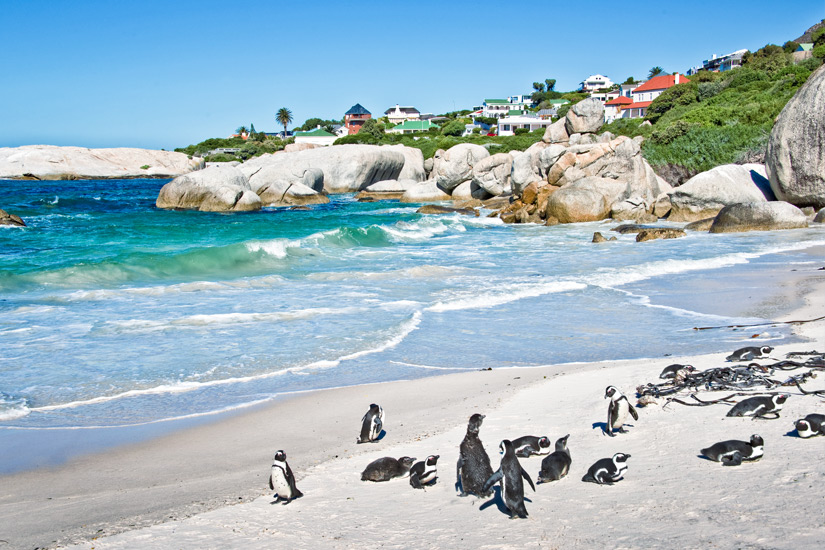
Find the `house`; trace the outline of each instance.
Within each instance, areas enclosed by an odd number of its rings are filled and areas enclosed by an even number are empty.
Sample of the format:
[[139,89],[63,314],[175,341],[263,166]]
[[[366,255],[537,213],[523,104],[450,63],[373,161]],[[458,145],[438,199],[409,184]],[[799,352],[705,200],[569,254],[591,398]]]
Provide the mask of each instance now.
[[598,100],[603,103],[607,102],[618,97],[620,93],[618,88],[607,91],[594,91],[590,92],[590,97]]
[[742,61],[744,54],[748,52],[747,48],[732,53],[721,56],[713,55],[711,59],[703,61],[702,65],[691,68],[687,72],[688,75],[692,75],[699,71],[703,70],[715,72],[722,72],[727,71],[742,65]]
[[635,88],[632,92],[632,103],[621,107],[622,114],[622,118],[640,118],[644,117],[651,102],[663,92],[667,89],[675,85],[690,81],[683,75],[677,73],[673,75],[662,75],[651,78],[643,84]]
[[371,113],[359,104],[356,104],[346,112],[344,117],[345,125],[349,135],[357,134],[365,122],[372,117]]
[[551,119],[542,119],[534,115],[528,115],[521,111],[513,111],[513,114],[509,114],[498,121],[498,136],[510,136],[515,135],[515,130],[521,128],[525,128],[531,131],[541,128],[545,128],[553,123]]
[[422,132],[426,132],[433,128],[439,128],[439,126],[435,124],[430,120],[407,120],[402,123],[386,131],[389,133],[404,134]]
[[608,88],[612,87],[614,82],[605,76],[597,74],[588,77],[580,83],[580,90],[586,92],[595,91],[599,89]]
[[[481,116],[486,117],[503,118],[512,110],[525,110],[532,105],[532,100],[527,96],[512,96],[506,99],[485,99],[482,108]],[[528,101],[521,101],[526,98]],[[477,116],[474,112],[472,116]]]
[[798,63],[806,59],[813,57],[813,51],[814,43],[800,43],[798,47],[792,54],[793,62]]
[[631,84],[620,84],[620,95],[628,98],[632,97],[632,91],[641,85],[645,83],[645,81],[638,81]]
[[319,124],[315,129],[308,131],[298,131],[294,132],[295,143],[297,144],[301,143],[325,146],[332,145],[338,136],[325,130],[320,125]]
[[605,103],[604,117],[604,121],[607,125],[616,119],[622,117],[622,110],[633,103],[633,100],[627,97],[621,95],[611,100],[610,100]]
[[400,124],[408,120],[421,120],[421,113],[414,107],[402,107],[398,104],[393,108],[388,109],[383,113],[387,116],[389,123],[396,125]]

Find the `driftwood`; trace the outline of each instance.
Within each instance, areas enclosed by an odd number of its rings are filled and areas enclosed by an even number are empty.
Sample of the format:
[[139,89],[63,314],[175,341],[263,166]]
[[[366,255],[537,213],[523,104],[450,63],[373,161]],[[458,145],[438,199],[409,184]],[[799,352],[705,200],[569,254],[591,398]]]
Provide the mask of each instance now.
[[818,321],[825,319],[825,315],[814,319],[787,321],[780,321],[768,322],[752,324],[732,325],[701,327],[694,327],[694,330],[708,330],[730,328],[746,328],[766,326],[771,326],[783,324],[803,324]]

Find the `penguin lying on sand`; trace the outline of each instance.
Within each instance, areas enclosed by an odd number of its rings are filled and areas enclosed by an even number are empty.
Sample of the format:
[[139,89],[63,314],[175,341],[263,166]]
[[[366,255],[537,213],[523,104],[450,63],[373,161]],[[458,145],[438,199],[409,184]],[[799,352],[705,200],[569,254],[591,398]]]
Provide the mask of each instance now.
[[545,436],[540,437],[536,436],[522,436],[512,441],[515,451],[517,457],[527,458],[533,455],[541,455],[548,454],[551,450],[551,440]]
[[570,453],[567,447],[568,434],[556,441],[555,446],[555,451],[549,455],[543,458],[538,478],[538,483],[544,483],[559,480],[567,474],[572,463]]
[[297,489],[293,473],[286,460],[286,454],[282,449],[276,452],[271,469],[271,474],[269,480],[269,486],[271,490],[275,491],[275,502],[282,501],[286,505],[293,499],[303,496],[303,494]]
[[692,365],[672,364],[663,369],[659,376],[660,379],[671,379],[676,378],[678,372],[683,372],[688,374],[697,370]]
[[582,479],[583,482],[591,482],[599,484],[611,485],[623,479],[623,473],[628,469],[627,460],[632,455],[621,453],[615,453],[612,458],[604,458],[599,460],[589,468],[587,473]]
[[410,483],[413,488],[425,488],[425,486],[435,484],[437,477],[436,465],[439,455],[430,455],[426,460],[415,463],[410,470]]
[[385,457],[377,459],[368,465],[362,473],[361,480],[377,482],[388,481],[397,477],[403,477],[409,474],[411,468],[416,459],[405,456],[397,459],[390,457]]
[[750,361],[754,359],[758,359],[765,358],[775,349],[769,346],[755,347],[749,347],[741,348],[735,351],[730,355],[726,357],[726,361]]
[[524,502],[524,489],[522,478],[527,481],[535,493],[535,487],[529,475],[522,467],[519,462],[512,442],[504,439],[499,446],[502,457],[499,469],[489,477],[482,488],[482,492],[488,492],[496,482],[500,482],[501,488],[501,494],[505,504],[510,511],[511,519],[517,517],[525,519],[528,515]]
[[809,438],[818,435],[825,435],[825,415],[814,413],[796,421],[795,425],[798,435],[802,438]]
[[764,441],[759,435],[753,434],[749,441],[730,440],[717,443],[707,448],[700,450],[701,454],[713,461],[721,462],[725,466],[738,466],[744,461],[752,461],[757,460],[763,456],[763,451]]
[[779,412],[782,408],[783,403],[788,399],[789,395],[785,394],[780,394],[771,396],[756,396],[745,399],[739,402],[733,406],[726,416],[731,417],[753,416],[755,418],[766,418],[766,415],[772,415],[773,419],[779,418]]

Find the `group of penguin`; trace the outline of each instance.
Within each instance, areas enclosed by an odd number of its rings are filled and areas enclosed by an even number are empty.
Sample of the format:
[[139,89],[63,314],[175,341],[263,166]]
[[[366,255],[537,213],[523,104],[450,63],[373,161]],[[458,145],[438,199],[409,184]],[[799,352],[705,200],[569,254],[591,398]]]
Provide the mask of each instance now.
[[[491,497],[494,484],[499,483],[501,497],[512,518],[526,518],[528,514],[524,502],[524,480],[536,491],[533,480],[517,459],[544,454],[537,483],[556,481],[568,475],[572,461],[567,445],[569,434],[556,440],[551,453],[551,441],[548,437],[526,436],[500,442],[499,449],[502,456],[499,469],[494,472],[478,433],[486,415],[477,413],[470,416],[466,434],[459,447],[456,488],[461,497],[471,494],[484,498]],[[408,476],[412,487],[423,488],[436,482],[438,455],[431,455],[421,462],[406,456],[400,458],[384,457],[371,462],[362,473],[360,480],[378,482]],[[764,440],[755,433],[749,441],[725,440],[700,451],[703,456],[727,466],[737,466],[743,461],[759,460],[763,453]],[[285,452],[280,450],[275,454],[268,486],[275,492],[275,499],[285,504],[303,495],[296,487],[294,476],[287,462]],[[638,420],[638,414],[625,395],[613,386],[608,386],[603,397],[609,401],[605,433],[612,437],[617,433],[626,433],[625,424],[629,415]],[[615,453],[612,457],[600,459],[589,468],[581,481],[610,485],[622,480],[631,454]],[[752,397],[737,403],[726,416],[779,417],[778,413],[788,396],[780,395]],[[383,408],[373,403],[363,418],[357,444],[377,441],[382,433],[385,418]],[[796,422],[797,433],[803,438],[825,434],[825,414],[811,414]],[[768,346],[760,348],[742,348],[727,358],[730,362],[763,357],[773,349]],[[677,377],[680,371],[694,371],[691,365],[670,365],[661,372],[660,379]]]

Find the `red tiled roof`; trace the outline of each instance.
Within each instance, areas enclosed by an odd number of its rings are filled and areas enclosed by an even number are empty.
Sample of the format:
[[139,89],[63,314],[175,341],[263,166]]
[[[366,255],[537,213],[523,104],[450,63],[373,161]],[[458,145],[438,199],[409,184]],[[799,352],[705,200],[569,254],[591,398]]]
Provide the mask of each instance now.
[[[666,89],[673,86],[675,83],[675,75],[661,75],[652,78],[632,91],[633,94],[640,92]],[[679,83],[689,82],[689,79],[683,75],[679,74]]]
[[633,102],[632,101],[631,99],[625,96],[620,96],[618,97],[605,103],[606,106],[619,105],[629,104]]
[[649,101],[645,102],[638,102],[632,103],[629,105],[623,106],[623,109],[643,108],[647,108],[652,102],[653,101]]

